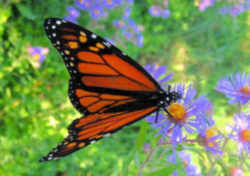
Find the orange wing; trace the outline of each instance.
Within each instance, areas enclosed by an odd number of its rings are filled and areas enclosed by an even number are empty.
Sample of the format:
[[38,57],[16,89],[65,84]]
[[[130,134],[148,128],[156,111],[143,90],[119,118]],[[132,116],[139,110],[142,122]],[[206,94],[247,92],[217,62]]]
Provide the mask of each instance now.
[[69,154],[89,145],[106,136],[108,136],[112,133],[120,129],[125,126],[130,124],[138,120],[155,111],[158,108],[155,106],[139,110],[130,112],[123,112],[109,113],[99,114],[101,113],[90,114],[86,116],[76,120],[70,125],[69,130],[69,135],[54,149],[47,155],[39,161],[45,161],[58,159],[58,158]]
[[157,91],[161,88],[156,81],[138,64],[126,55],[121,52],[120,50],[104,39],[89,31],[75,24],[59,19],[53,19],[55,18],[45,20],[45,30],[52,43],[62,56],[69,71],[72,77],[79,80],[83,85],[85,89],[107,89],[123,91],[147,91],[152,92]]
[[46,33],[54,46],[59,52],[63,58],[66,66],[71,76],[69,90],[69,96],[72,103],[79,112],[85,114],[81,119],[73,122],[69,128],[69,136],[59,145],[40,161],[52,160],[59,157],[64,156],[92,143],[94,141],[101,139],[104,135],[115,132],[124,126],[132,123],[159,109],[158,103],[162,100],[161,89],[157,82],[138,64],[129,57],[121,52],[120,50],[107,41],[93,33],[75,24],[60,19],[52,18],[46,20],[44,25]]

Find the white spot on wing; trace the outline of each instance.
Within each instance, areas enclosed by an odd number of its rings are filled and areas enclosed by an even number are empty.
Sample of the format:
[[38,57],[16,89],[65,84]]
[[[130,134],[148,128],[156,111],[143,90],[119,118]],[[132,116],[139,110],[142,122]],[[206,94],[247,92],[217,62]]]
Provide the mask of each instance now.
[[97,141],[94,140],[89,143],[92,144],[93,144]]
[[60,25],[62,23],[60,22],[62,21],[58,20],[57,19],[56,24]]
[[94,39],[98,37],[94,34],[91,35],[91,37]]
[[108,47],[111,47],[111,44],[108,42],[104,42],[102,43]]
[[104,135],[104,137],[108,137],[112,134],[108,133]]

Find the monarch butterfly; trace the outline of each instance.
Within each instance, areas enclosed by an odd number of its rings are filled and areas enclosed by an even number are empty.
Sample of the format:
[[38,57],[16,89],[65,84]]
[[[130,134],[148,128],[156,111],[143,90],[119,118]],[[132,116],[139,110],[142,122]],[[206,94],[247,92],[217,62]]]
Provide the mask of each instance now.
[[152,113],[164,110],[167,112],[166,107],[181,98],[179,92],[171,91],[170,86],[167,91],[163,90],[160,86],[145,69],[106,40],[87,30],[71,22],[56,18],[50,18],[45,20],[44,25],[45,31],[48,37],[54,46],[60,53],[65,63],[71,77],[69,81],[69,89],[68,93],[72,104],[83,115],[81,118],[74,120],[68,128],[68,136],[55,148],[47,155],[38,161],[43,161],[54,160],[67,155],[95,142],[96,141],[115,132],[125,126],[135,122]]

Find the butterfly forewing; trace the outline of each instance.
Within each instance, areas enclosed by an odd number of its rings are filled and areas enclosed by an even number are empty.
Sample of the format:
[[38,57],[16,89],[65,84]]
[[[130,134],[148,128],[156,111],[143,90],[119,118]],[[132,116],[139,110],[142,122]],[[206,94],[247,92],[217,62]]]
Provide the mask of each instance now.
[[72,77],[77,77],[85,87],[87,89],[96,90],[111,89],[115,91],[156,91],[161,88],[158,84],[141,66],[125,55],[117,48],[107,41],[93,33],[75,24],[59,19],[47,19],[44,24],[46,33],[53,44],[62,56],[65,62],[66,66]]

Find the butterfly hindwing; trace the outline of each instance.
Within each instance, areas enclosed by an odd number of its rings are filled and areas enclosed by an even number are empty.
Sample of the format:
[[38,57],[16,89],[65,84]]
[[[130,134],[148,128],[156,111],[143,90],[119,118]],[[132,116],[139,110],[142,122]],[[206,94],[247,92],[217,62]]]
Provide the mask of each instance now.
[[60,157],[67,155],[80,149],[101,139],[106,136],[108,136],[113,133],[125,126],[135,122],[136,121],[155,111],[158,108],[155,106],[135,111],[127,112],[105,113],[100,113],[90,114],[74,121],[72,123],[69,127],[69,135],[55,148],[47,155],[40,160],[41,161],[54,160]]
[[129,103],[132,102],[136,102],[136,100],[133,96],[125,95],[120,95],[109,93],[101,93],[92,91],[88,91],[82,88],[80,83],[76,83],[78,82],[73,79],[70,80],[69,89],[69,96],[72,103],[78,111],[84,114],[97,113],[97,112],[102,113],[106,111],[111,108],[119,107],[124,104],[124,105]]

